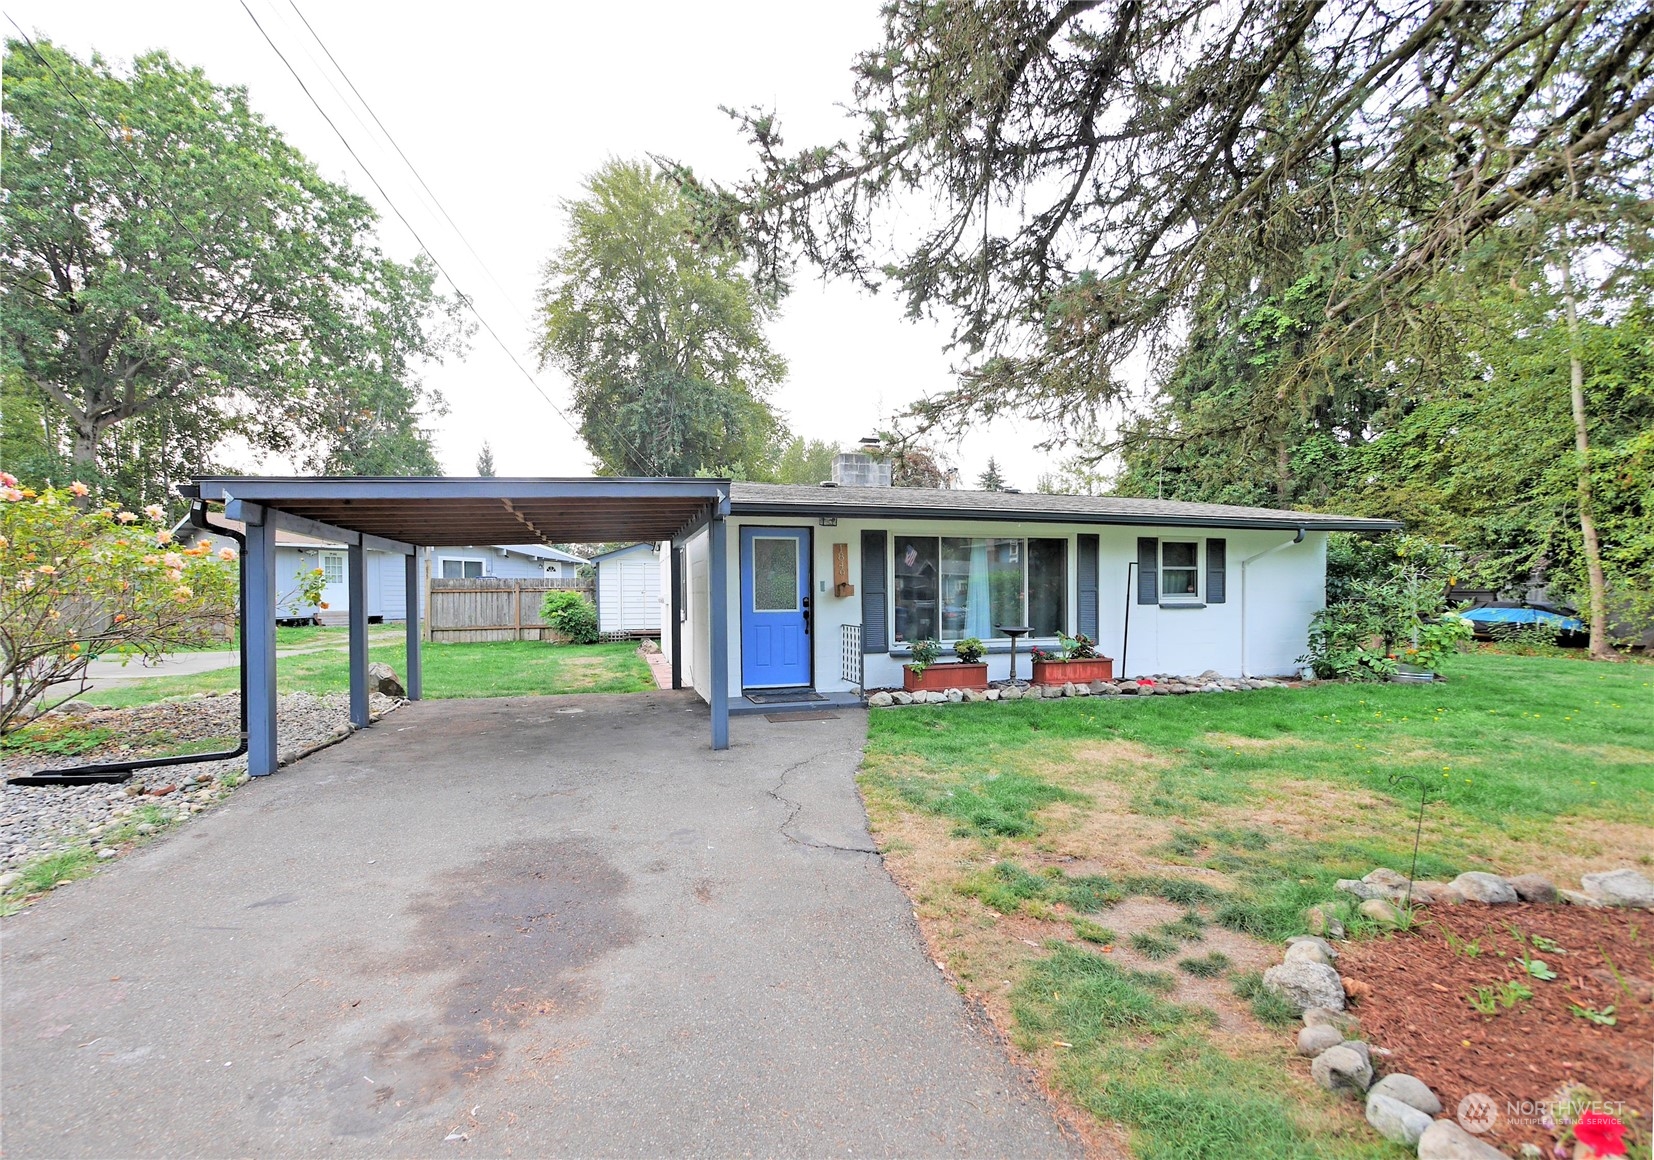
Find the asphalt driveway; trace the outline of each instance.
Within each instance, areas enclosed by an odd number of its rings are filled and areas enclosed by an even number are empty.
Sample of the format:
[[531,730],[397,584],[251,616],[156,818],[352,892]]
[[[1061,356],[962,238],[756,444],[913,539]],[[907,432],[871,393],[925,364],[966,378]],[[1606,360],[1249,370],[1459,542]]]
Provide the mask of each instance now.
[[704,707],[682,692],[425,703],[404,707],[367,732],[247,788],[176,834],[0,924],[3,1146],[9,1157],[236,1155],[1071,1155],[1079,1150],[928,960],[906,901],[873,853],[852,781],[866,726],[860,712],[820,721],[735,720],[730,751],[709,751]]

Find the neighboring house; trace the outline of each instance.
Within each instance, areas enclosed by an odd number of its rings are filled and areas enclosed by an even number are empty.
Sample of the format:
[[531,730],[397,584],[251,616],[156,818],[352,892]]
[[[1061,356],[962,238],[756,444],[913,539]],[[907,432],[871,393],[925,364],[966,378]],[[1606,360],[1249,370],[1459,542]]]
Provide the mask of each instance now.
[[508,545],[500,546],[446,547],[430,549],[430,574],[433,579],[458,579],[488,577],[527,579],[574,579],[576,568],[588,561],[569,553],[543,545]]
[[[1055,646],[1058,632],[1086,634],[1116,663],[1116,676],[1215,671],[1225,676],[1297,674],[1312,615],[1323,607],[1327,532],[1394,530],[1394,521],[1217,505],[1141,499],[880,487],[766,485],[735,482],[726,525],[729,695],[774,687],[844,693],[859,688],[899,687],[913,641],[930,638],[948,643],[972,635],[987,641],[991,679],[1008,676],[1010,643],[997,626],[1026,626],[1032,631],[1018,643],[1020,677],[1027,678],[1029,646]],[[681,576],[680,661],[685,681],[709,698],[708,530],[702,527],[679,547]],[[673,564],[664,544],[660,571],[669,587]]]
[[[276,579],[279,619],[318,618],[328,624],[345,624],[349,612],[348,549],[343,545],[281,529],[276,534]],[[430,549],[430,575],[437,579],[457,579],[483,576],[528,579],[573,579],[577,567],[586,562],[579,557],[542,545],[509,545]],[[407,617],[403,556],[369,548],[364,554],[367,570],[368,617],[370,622],[401,621]],[[320,568],[325,576],[320,601],[326,608],[301,603],[297,597],[300,573]],[[205,535],[185,520],[172,529],[180,543],[194,543]],[[242,533],[245,526],[213,514],[210,522]],[[228,536],[204,533],[216,547],[236,545]]]
[[658,545],[642,543],[599,554],[591,559],[596,575],[595,601],[598,610],[599,632],[653,635],[660,633],[663,620],[661,595],[662,589],[661,557],[670,557],[670,551],[663,553]]

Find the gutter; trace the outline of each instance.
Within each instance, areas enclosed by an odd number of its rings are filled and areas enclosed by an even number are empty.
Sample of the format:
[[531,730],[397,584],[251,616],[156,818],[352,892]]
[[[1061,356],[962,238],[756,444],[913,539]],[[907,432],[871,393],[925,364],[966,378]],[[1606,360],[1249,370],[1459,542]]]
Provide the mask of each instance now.
[[1258,519],[1125,513],[1105,515],[1078,512],[1022,511],[976,508],[933,508],[886,505],[739,502],[731,502],[732,515],[810,517],[831,516],[840,518],[963,521],[983,523],[1056,523],[1098,525],[1182,527],[1253,530],[1283,530],[1292,526],[1301,533],[1308,530],[1325,531],[1374,532],[1402,530],[1400,521],[1352,518],[1335,522],[1328,520]]
[[[233,759],[248,752],[248,715],[244,617],[238,617],[238,635],[240,683],[240,741],[235,749],[213,753],[192,754],[52,768],[8,778],[6,784],[24,786],[104,784],[124,783],[138,770]],[[236,540],[239,546],[238,568],[242,589],[245,589],[246,570],[245,535],[226,528],[213,526],[208,523],[204,504],[198,501],[191,504],[190,521],[196,528]]]
[[1247,568],[1249,564],[1263,557],[1283,549],[1303,542],[1306,534],[1306,526],[1299,526],[1293,539],[1273,546],[1242,560],[1240,564],[1241,596],[1240,635],[1241,671],[1242,677],[1252,677],[1247,661],[1247,619],[1248,601]]

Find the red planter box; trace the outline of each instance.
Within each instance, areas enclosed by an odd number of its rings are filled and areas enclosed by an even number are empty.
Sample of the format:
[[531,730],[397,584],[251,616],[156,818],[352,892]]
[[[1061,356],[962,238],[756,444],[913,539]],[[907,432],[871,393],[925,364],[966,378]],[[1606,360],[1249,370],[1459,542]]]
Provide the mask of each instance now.
[[1061,685],[1067,683],[1088,683],[1095,680],[1113,681],[1113,658],[1099,657],[1092,659],[1061,661],[1034,661],[1032,683],[1039,685]]
[[916,674],[913,668],[903,665],[904,690],[908,692],[925,691],[944,691],[951,688],[966,689],[984,689],[988,688],[987,663],[968,664],[959,662],[934,663],[925,669],[922,674]]

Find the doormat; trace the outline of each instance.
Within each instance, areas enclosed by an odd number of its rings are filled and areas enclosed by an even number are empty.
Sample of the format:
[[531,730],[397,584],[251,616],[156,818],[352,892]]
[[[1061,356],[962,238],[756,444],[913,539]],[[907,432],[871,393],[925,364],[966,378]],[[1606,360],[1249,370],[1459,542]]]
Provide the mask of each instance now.
[[756,704],[785,704],[827,700],[825,696],[817,692],[806,690],[802,691],[782,691],[767,693],[746,693],[746,700]]
[[819,721],[839,719],[839,714],[828,710],[805,710],[800,711],[769,713],[764,715],[766,720],[772,723],[784,723],[796,721]]

